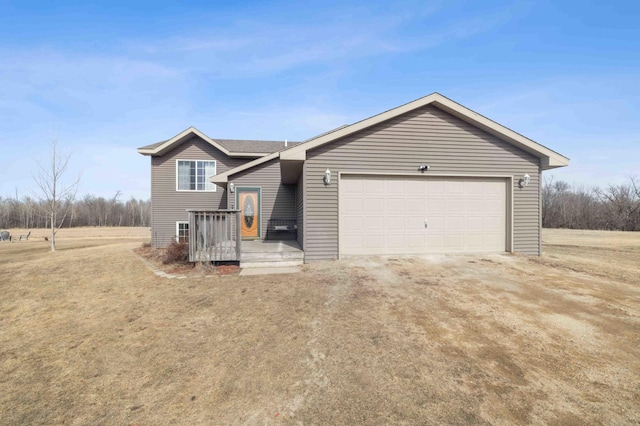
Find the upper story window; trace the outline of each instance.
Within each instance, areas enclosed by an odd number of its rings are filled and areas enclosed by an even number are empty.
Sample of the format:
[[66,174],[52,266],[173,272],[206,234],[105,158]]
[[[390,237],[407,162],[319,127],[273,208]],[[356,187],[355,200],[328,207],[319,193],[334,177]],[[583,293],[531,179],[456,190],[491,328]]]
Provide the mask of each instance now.
[[209,178],[216,174],[216,161],[196,160],[177,160],[177,172],[176,187],[177,191],[216,191],[216,185],[210,182]]

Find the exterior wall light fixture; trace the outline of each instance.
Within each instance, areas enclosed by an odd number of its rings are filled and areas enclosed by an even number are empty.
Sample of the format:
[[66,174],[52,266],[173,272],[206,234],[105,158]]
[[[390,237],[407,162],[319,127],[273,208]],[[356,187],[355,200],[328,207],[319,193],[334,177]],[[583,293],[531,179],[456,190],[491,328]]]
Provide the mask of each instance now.
[[520,188],[524,188],[529,185],[530,179],[530,175],[529,175],[525,173],[523,177],[520,179],[518,183]]
[[325,172],[323,177],[323,181],[325,185],[329,185],[331,182],[331,171],[327,168]]
[[419,165],[418,168],[419,171],[424,173],[424,172],[429,170],[430,168],[430,166],[428,165]]
[[229,186],[229,191],[230,193],[234,193],[235,191],[235,187],[234,183],[230,182],[232,183],[229,183],[228,188]]

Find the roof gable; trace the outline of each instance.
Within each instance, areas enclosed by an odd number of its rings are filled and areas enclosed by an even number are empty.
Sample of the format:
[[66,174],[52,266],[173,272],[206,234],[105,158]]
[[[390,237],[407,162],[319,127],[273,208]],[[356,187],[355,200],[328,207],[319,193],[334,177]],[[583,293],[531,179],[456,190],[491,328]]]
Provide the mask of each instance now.
[[346,136],[427,105],[432,105],[449,113],[496,136],[513,144],[543,160],[543,169],[559,167],[568,165],[569,159],[552,150],[525,137],[449,99],[438,93],[432,94],[344,127],[339,128],[332,132],[318,136],[281,153],[281,159],[286,160],[305,160],[307,151]]
[[262,157],[268,154],[279,151],[285,148],[299,144],[298,142],[252,140],[212,139],[194,127],[189,128],[170,139],[138,148],[138,152],[143,155],[158,156],[162,155],[194,136],[197,136],[230,157]]
[[228,177],[263,163],[279,156],[282,161],[306,161],[307,151],[334,141],[427,105],[432,105],[453,115],[483,130],[500,138],[541,159],[541,163],[543,170],[566,166],[569,164],[569,159],[550,149],[455,102],[438,93],[433,93],[429,95],[349,125],[343,126],[319,135],[292,147],[249,162],[211,178],[212,182],[224,184],[228,181]]

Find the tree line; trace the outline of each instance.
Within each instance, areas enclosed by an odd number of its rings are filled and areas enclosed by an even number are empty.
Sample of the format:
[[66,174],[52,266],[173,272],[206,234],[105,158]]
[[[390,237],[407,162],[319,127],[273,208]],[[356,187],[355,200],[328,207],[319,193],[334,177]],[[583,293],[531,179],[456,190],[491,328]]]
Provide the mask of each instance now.
[[[67,213],[62,220],[61,227],[92,226],[150,226],[151,206],[150,201],[132,198],[126,201],[120,200],[120,191],[111,198],[98,197],[91,195],[86,195],[81,198],[73,200],[69,199],[62,201],[65,205],[63,207]],[[21,199],[0,197],[0,228],[4,229],[15,228],[47,228],[51,227],[50,216],[47,212],[48,207],[45,201],[26,196]]]
[[[626,183],[602,187],[587,187],[583,185],[571,185],[564,181],[545,177],[542,188],[542,227],[554,228],[636,231],[640,231],[640,178],[631,176]],[[150,226],[151,208],[151,201],[132,198],[126,201],[120,200],[120,191],[111,198],[97,197],[90,195],[74,200],[64,200],[64,209],[68,212],[62,222],[62,227],[87,226]],[[20,199],[0,197],[0,228],[47,228],[51,226],[50,217],[47,213],[46,201],[28,197]]]
[[542,226],[548,228],[559,228],[605,230],[640,231],[640,178],[631,175],[626,183],[611,185],[604,187],[587,187],[583,185],[571,185],[561,180],[555,181],[552,177],[544,179],[542,190]]

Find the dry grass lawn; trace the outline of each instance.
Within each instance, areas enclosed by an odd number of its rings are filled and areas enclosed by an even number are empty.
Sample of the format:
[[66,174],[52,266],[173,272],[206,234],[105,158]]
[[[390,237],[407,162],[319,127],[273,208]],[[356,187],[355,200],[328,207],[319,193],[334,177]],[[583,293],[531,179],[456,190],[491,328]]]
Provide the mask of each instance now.
[[505,255],[471,256],[432,256],[421,258],[366,258],[306,265],[300,274],[260,276],[211,276],[172,280],[155,276],[131,250],[149,238],[149,229],[87,228],[60,232],[57,252],[49,253],[44,231],[35,231],[29,241],[0,244],[0,424],[325,424],[640,424],[640,233],[621,233],[544,230],[545,254],[542,258]]

